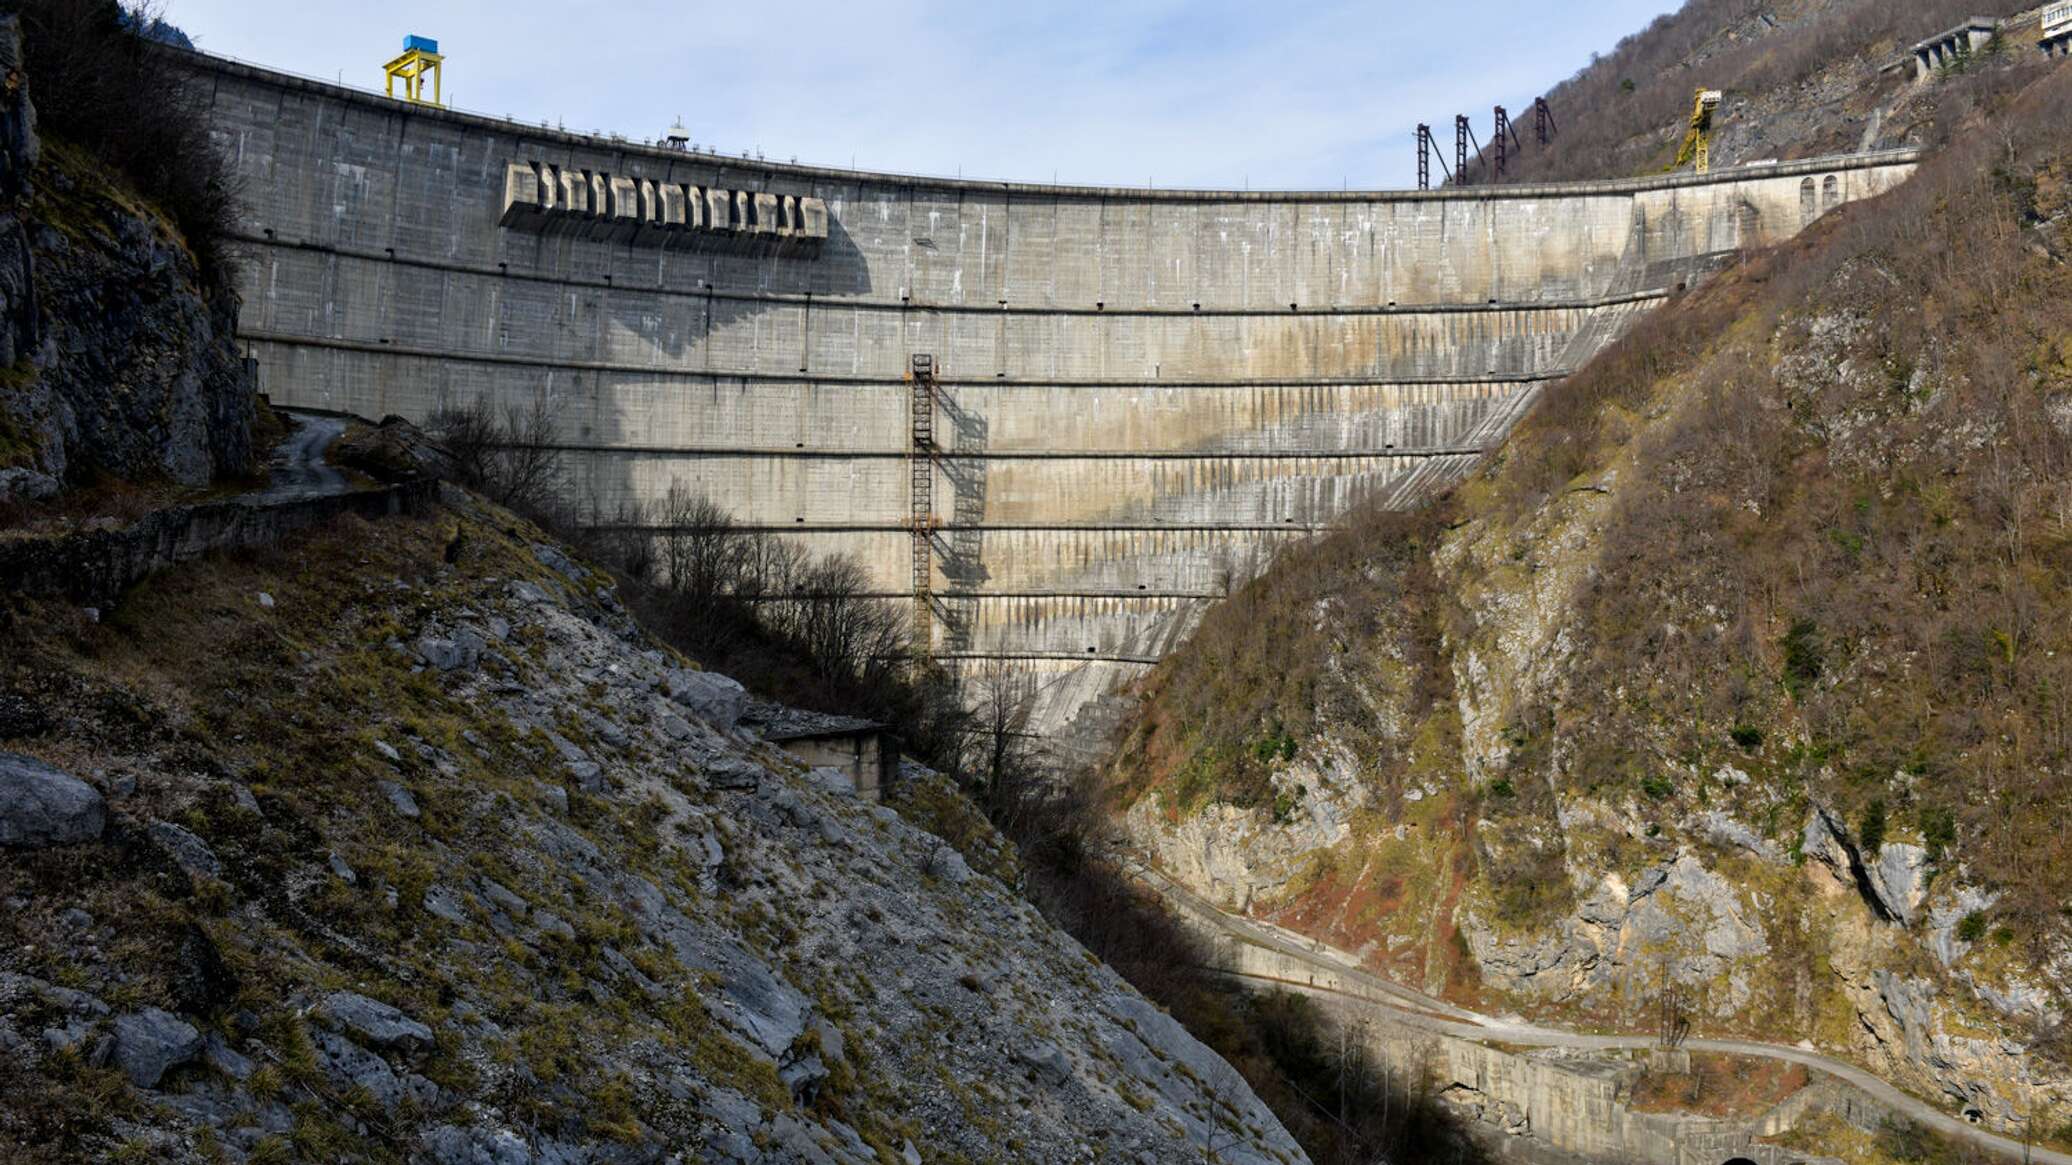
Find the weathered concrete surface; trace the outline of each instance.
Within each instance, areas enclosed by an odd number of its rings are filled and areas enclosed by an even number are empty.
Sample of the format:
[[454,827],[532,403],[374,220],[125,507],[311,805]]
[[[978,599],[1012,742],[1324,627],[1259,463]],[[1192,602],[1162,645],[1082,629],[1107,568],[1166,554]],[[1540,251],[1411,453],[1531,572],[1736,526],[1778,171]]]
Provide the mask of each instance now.
[[[1784,240],[1833,206],[1887,190],[1912,172],[1912,154],[1868,155],[1627,182],[1415,192],[1256,193],[1083,188],[909,178],[683,154],[402,104],[198,56],[211,88],[217,137],[244,179],[248,243],[241,330],[276,401],[416,420],[449,403],[548,400],[570,455],[569,495],[602,516],[684,480],[754,526],[863,559],[890,597],[910,589],[907,362],[929,351],[944,371],[938,414],[936,590],[950,596],[933,646],[945,655],[1010,655],[1045,673],[1047,725],[1175,643],[1209,599],[1259,567],[1282,542],[1326,526],[1361,500],[1404,503],[1452,481],[1503,435],[1542,384],[1582,363],[1637,316],[1740,249]],[[828,234],[816,252],[737,253],[616,232],[501,226],[513,162],[642,182],[821,200]]]

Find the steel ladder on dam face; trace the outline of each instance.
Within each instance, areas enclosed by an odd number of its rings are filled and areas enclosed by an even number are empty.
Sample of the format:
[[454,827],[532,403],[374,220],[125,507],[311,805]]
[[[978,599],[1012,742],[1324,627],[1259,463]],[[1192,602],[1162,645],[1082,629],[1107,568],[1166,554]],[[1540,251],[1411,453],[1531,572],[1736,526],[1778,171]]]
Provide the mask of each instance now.
[[911,422],[909,459],[911,516],[913,611],[912,648],[917,658],[928,655],[932,647],[933,618],[931,608],[932,568],[932,535],[936,525],[933,509],[933,466],[936,369],[931,354],[913,353],[909,371]]

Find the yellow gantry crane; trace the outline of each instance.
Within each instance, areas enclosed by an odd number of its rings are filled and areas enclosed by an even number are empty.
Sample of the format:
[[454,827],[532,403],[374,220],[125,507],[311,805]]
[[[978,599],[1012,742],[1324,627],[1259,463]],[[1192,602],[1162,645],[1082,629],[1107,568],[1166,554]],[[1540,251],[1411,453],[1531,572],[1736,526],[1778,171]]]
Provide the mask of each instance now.
[[[405,35],[403,53],[384,65],[388,97],[396,97],[396,85],[399,80],[403,83],[403,100],[418,104],[441,105],[441,67],[443,59],[435,39],[414,35]],[[427,77],[430,84],[430,95],[428,100],[425,91]]]
[[1710,147],[1715,114],[1723,100],[1723,93],[1719,89],[1696,89],[1687,133],[1681,145],[1673,168],[1680,168],[1687,162],[1693,163],[1695,172],[1699,174],[1710,173]]

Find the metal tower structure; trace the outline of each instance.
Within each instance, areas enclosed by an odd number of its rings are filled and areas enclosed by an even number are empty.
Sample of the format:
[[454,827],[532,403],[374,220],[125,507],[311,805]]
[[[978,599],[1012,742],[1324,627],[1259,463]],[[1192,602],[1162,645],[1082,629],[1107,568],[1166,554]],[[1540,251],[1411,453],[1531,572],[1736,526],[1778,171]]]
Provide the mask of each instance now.
[[1552,138],[1558,131],[1550,106],[1544,97],[1537,97],[1534,104],[1536,142],[1541,146],[1549,145]]
[[1492,180],[1499,182],[1507,175],[1511,148],[1515,147],[1520,157],[1523,153],[1523,144],[1505,108],[1499,105],[1494,107],[1494,120]]
[[[396,82],[403,82],[403,100],[415,104],[442,105],[441,68],[443,59],[435,39],[414,35],[406,35],[403,42],[404,52],[384,65],[387,95],[392,98],[396,97]],[[430,98],[424,96],[427,78],[430,85]]]
[[1494,107],[1493,134],[1493,156],[1492,181],[1500,183],[1506,175],[1508,162],[1507,141],[1511,135],[1509,119],[1505,108],[1498,104]]
[[1467,115],[1456,115],[1456,135],[1455,166],[1453,172],[1453,180],[1456,185],[1468,185],[1467,170],[1468,146],[1472,132]]

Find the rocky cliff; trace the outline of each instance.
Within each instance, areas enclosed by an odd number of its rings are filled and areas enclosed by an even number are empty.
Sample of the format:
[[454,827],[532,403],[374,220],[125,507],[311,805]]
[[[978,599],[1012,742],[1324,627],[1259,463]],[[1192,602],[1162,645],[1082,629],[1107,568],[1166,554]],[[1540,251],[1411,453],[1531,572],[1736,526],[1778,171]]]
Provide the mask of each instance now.
[[1699,1001],[1702,1029],[1814,1044],[1860,1060],[1906,1088],[2000,1128],[2072,1137],[2072,1067],[2064,1035],[2072,957],[2064,819],[2072,756],[2058,708],[2072,657],[2063,521],[2072,438],[2064,299],[2072,76],[2033,61],[1974,94],[1980,116],[1910,184],[1684,296],[1546,399],[1481,473],[1431,513],[1363,516],[1341,535],[1293,553],[1206,622],[1193,643],[1154,675],[1112,774],[1132,834],[1163,866],[1205,894],[1357,951],[1377,971],[1470,1002],[1589,1025],[1644,1029],[1665,985],[1678,982]]
[[0,20],[0,338],[0,499],[49,497],[62,487],[106,475],[130,481],[193,487],[251,472],[254,391],[234,343],[235,297],[220,271],[204,270],[175,225],[84,145],[40,139],[16,21]]
[[[446,1162],[1300,1162],[1304,1155],[1233,1071],[991,875],[889,808],[863,802],[740,724],[747,693],[651,642],[621,607],[607,579],[505,512],[456,494],[432,515],[371,525],[353,519],[269,553],[191,564],[145,583],[104,616],[14,597],[0,625],[0,1115],[0,1156],[12,1160],[414,1160]],[[998,841],[965,837],[966,849],[1012,861]]]

